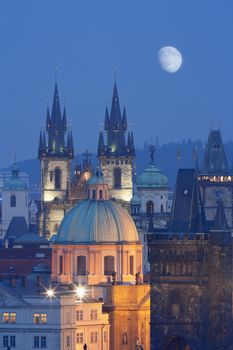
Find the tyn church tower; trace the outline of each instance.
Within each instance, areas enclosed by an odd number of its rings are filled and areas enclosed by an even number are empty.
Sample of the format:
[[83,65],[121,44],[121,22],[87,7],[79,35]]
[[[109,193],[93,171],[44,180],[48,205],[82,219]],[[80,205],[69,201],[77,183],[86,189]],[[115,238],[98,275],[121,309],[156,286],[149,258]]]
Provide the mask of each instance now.
[[54,233],[56,233],[58,226],[64,215],[68,206],[69,207],[68,201],[70,182],[71,162],[74,156],[72,132],[68,130],[68,135],[66,140],[67,127],[66,112],[65,107],[62,116],[60,105],[57,83],[55,85],[51,117],[50,115],[49,108],[47,108],[46,127],[46,132],[40,132],[38,155],[41,164],[42,208],[40,223],[40,230],[42,234],[49,237]]
[[127,202],[129,202],[132,197],[133,181],[133,162],[135,155],[133,132],[128,132],[127,143],[125,136],[128,127],[127,124],[126,110],[124,106],[123,113],[121,112],[119,99],[116,82],[115,82],[114,86],[110,116],[106,106],[104,127],[106,134],[106,142],[105,142],[103,130],[100,132],[98,146],[98,157],[100,162],[104,180],[108,184],[110,191],[110,197]]

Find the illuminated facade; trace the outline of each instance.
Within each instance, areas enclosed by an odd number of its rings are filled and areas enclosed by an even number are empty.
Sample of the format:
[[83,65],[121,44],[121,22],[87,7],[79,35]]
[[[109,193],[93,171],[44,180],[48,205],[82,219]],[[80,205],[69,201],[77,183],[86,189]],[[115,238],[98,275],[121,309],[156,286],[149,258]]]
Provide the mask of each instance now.
[[74,156],[72,132],[68,131],[67,141],[65,143],[65,135],[67,131],[66,109],[61,116],[61,111],[57,85],[57,82],[55,85],[51,117],[48,108],[47,109],[46,125],[47,139],[45,132],[40,132],[38,155],[41,165],[41,186],[42,190],[41,194],[42,204],[42,208],[40,214],[40,234],[49,238],[55,233],[56,233],[60,223],[66,212],[73,204],[68,200],[70,187],[71,162]]
[[110,117],[108,112],[108,108],[106,107],[104,127],[106,134],[106,143],[104,139],[105,134],[101,131],[99,135],[98,150],[98,157],[105,182],[109,185],[110,197],[126,202],[130,201],[132,197],[133,183],[133,163],[135,155],[133,132],[128,132],[128,138],[126,143],[125,134],[128,128],[127,124],[126,109],[123,110],[123,115],[121,112],[118,93],[116,84],[115,82],[113,93]]

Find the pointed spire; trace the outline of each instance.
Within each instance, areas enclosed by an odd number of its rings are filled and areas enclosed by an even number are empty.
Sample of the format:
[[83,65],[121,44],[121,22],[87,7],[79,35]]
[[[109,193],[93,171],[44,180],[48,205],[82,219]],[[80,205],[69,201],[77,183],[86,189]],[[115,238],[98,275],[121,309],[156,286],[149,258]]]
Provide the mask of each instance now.
[[48,106],[47,106],[46,121],[46,131],[50,131],[49,130],[51,126],[51,122],[49,110]]
[[121,114],[119,100],[117,86],[115,81],[114,86],[113,93],[111,110],[110,121],[110,126],[114,129],[112,130],[118,131],[121,125]]
[[53,99],[52,112],[51,117],[51,121],[54,127],[58,127],[58,129],[61,125],[61,115],[60,104],[58,91],[57,82],[55,84],[54,96]]
[[213,224],[211,228],[211,231],[221,231],[228,230],[230,229],[227,223],[226,215],[225,214],[225,210],[223,205],[222,200],[219,200],[218,205],[216,212],[215,218]]
[[104,139],[103,133],[101,130],[99,133],[98,149],[98,154],[101,155],[102,155],[104,150],[105,150]]
[[67,147],[68,151],[70,151],[74,152],[73,147],[73,138],[71,129],[68,133],[67,142]]
[[133,132],[131,132],[131,152],[133,156],[135,153],[134,139]]
[[127,144],[127,148],[129,152],[131,148],[131,135],[129,131],[128,133]]
[[47,146],[46,139],[46,135],[44,130],[43,133],[43,150],[46,151]]
[[105,131],[109,131],[110,124],[109,115],[108,109],[106,105],[105,114],[105,121],[104,125],[105,127]]
[[123,110],[122,123],[122,127],[125,132],[127,129],[127,118],[126,114],[126,110],[125,106]]
[[39,142],[38,154],[41,154],[39,153],[43,151],[43,144],[42,131],[40,131]]
[[63,129],[66,133],[67,129],[67,124],[66,111],[66,107],[64,107],[63,115],[62,122]]

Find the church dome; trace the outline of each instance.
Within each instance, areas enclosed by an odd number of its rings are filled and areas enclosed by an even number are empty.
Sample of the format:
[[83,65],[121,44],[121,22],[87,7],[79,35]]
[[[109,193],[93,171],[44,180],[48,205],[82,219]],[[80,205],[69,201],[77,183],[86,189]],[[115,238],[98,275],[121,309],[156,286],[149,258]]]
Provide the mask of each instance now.
[[56,238],[54,243],[75,244],[117,243],[124,242],[138,242],[139,240],[138,234],[134,223],[127,211],[117,204],[109,200],[94,200],[88,199],[77,204],[74,208],[69,211],[62,221]]
[[142,174],[138,176],[137,181],[137,187],[139,188],[143,187],[144,188],[153,188],[168,187],[168,179],[154,163],[152,163],[148,165],[148,166],[143,172]]

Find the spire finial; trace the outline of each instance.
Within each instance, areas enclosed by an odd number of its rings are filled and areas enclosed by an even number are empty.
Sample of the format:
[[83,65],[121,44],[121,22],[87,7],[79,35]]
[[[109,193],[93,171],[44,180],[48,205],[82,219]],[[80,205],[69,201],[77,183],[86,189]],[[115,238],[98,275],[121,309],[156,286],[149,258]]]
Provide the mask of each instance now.
[[55,66],[55,83],[57,83],[57,76],[58,66]]
[[154,158],[155,150],[155,146],[154,145],[150,145],[149,147],[151,162],[151,164],[154,164]]
[[113,70],[114,68],[114,81],[116,84],[117,72],[117,65],[114,65]]

